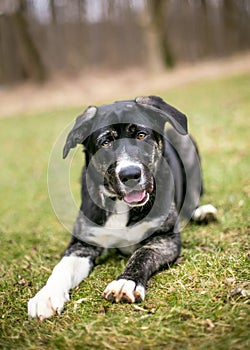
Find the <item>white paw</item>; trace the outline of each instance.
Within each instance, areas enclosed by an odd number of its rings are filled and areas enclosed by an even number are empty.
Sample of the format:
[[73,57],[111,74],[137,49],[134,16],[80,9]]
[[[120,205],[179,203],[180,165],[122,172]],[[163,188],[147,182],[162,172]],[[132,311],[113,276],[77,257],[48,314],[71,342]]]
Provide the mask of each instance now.
[[201,222],[201,223],[203,222],[207,223],[212,221],[216,221],[217,219],[217,210],[213,205],[209,204],[205,205],[203,205],[197,208],[194,212],[192,217],[194,221]]
[[136,285],[135,281],[123,279],[118,279],[120,280],[115,280],[108,284],[108,285],[105,290],[104,289],[103,295],[106,299],[112,302],[116,302],[123,301],[130,303],[132,303],[142,301],[145,299],[145,288],[141,285],[140,284]]
[[64,291],[55,287],[54,288],[50,286],[45,285],[34,297],[29,300],[28,305],[28,315],[33,318],[37,318],[41,320],[45,319],[51,316],[55,313],[60,314],[63,309],[65,302],[69,301],[69,295],[67,291]]

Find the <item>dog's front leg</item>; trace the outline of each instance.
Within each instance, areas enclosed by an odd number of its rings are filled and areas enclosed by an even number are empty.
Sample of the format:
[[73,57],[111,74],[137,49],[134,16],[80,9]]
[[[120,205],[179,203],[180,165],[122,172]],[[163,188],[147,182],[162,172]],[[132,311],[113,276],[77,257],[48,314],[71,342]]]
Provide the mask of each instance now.
[[80,241],[73,237],[61,260],[54,268],[46,284],[28,303],[28,315],[33,318],[37,317],[42,320],[51,316],[55,313],[60,314],[63,309],[65,302],[69,301],[69,293],[70,289],[75,288],[82,280],[88,276],[94,265],[94,261],[101,253],[102,249],[97,247],[93,247]]
[[125,301],[130,303],[143,301],[145,297],[146,284],[151,275],[156,272],[162,267],[167,266],[175,261],[179,255],[181,246],[180,235],[179,233],[175,234],[173,233],[170,237],[169,234],[163,235],[162,234],[146,241],[144,245],[134,252],[134,253],[129,260],[123,273],[115,280],[108,284],[103,294],[106,299],[113,302]]

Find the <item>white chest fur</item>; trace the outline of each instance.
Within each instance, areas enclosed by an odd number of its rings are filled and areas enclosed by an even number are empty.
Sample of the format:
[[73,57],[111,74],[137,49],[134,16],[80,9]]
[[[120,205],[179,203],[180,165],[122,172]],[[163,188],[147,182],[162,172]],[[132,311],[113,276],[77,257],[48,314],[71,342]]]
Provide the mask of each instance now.
[[119,248],[131,246],[141,242],[144,239],[151,233],[158,227],[162,219],[158,218],[153,220],[149,220],[145,219],[136,224],[132,226],[126,226],[128,221],[129,211],[128,205],[121,201],[117,201],[114,209],[112,213],[103,227],[89,227],[90,235],[83,240],[87,241],[88,243],[95,244],[107,248]]
[[117,201],[113,212],[110,216],[105,224],[105,228],[110,229],[123,229],[125,228],[128,221],[129,209],[128,205],[122,201]]

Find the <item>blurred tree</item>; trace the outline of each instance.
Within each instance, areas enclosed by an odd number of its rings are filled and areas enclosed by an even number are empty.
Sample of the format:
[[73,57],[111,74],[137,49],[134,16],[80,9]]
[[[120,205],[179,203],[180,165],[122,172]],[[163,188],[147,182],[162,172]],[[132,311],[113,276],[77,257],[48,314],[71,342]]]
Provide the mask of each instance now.
[[18,48],[20,52],[20,55],[23,73],[24,78],[30,79],[38,81],[44,81],[46,76],[45,68],[41,60],[40,56],[33,39],[29,31],[29,26],[27,20],[27,5],[25,0],[19,0],[17,10],[13,15],[13,24],[16,32]]
[[121,69],[131,67],[144,67],[156,73],[183,62],[196,62],[203,59],[221,57],[250,49],[250,0],[126,0],[0,0],[0,80],[5,83],[30,79],[41,81],[51,76],[59,74],[79,74],[80,71],[91,68],[106,69]]
[[40,82],[46,78],[46,70],[42,62],[33,38],[29,30],[29,24],[27,20],[27,2],[24,0],[10,0],[9,2],[5,1],[2,14],[0,9],[0,77],[3,82],[12,82],[21,80],[30,79]]
[[[0,80],[5,83],[8,82],[12,82],[23,78],[21,69],[18,63],[18,54],[16,46],[16,41],[11,19],[11,15],[7,14],[2,14],[0,17]],[[12,46],[12,55],[9,55],[9,42]]]
[[168,41],[167,35],[166,14],[168,8],[169,0],[146,0],[144,7],[144,11],[141,12],[139,20],[143,29],[144,34],[144,38],[147,54],[147,62],[148,68],[152,71],[161,71],[168,67],[172,68],[174,65],[174,59]]
[[50,8],[52,23],[56,23],[57,21],[56,11],[55,0],[50,0]]
[[174,58],[168,40],[168,26],[166,20],[167,13],[169,4],[169,0],[147,0],[147,5],[151,14],[152,22],[151,20],[152,30],[156,32],[159,48],[160,48],[159,53],[163,62],[164,66],[172,68],[174,65]]

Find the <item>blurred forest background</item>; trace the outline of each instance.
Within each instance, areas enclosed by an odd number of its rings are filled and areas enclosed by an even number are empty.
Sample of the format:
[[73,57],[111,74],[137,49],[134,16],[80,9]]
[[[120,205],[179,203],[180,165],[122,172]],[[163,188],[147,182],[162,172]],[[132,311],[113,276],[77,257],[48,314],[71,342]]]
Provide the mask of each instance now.
[[74,75],[89,69],[115,69],[119,70],[134,67],[139,67],[154,72],[158,72],[172,68],[179,64],[224,57],[250,50],[250,0],[91,0],[0,0],[0,85],[5,85],[23,82],[28,80],[40,82],[45,81],[56,75],[65,74]]

